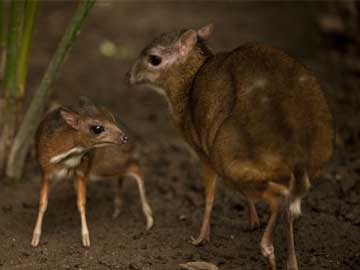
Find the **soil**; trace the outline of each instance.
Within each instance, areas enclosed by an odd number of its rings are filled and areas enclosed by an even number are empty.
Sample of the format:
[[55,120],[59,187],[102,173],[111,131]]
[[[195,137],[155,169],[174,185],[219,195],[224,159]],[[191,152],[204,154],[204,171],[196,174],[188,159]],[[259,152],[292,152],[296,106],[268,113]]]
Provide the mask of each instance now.
[[[148,198],[153,209],[155,218],[155,227],[147,233],[135,183],[129,180],[125,185],[123,213],[116,219],[112,219],[112,193],[111,182],[89,182],[87,212],[92,246],[88,250],[81,246],[80,223],[72,181],[64,181],[52,187],[40,245],[37,249],[29,246],[36,217],[40,172],[31,154],[24,179],[18,184],[0,183],[0,268],[5,270],[18,269],[93,269],[177,270],[181,263],[200,260],[214,263],[224,270],[265,269],[265,264],[258,246],[270,211],[263,205],[258,205],[263,227],[251,232],[247,227],[245,204],[237,194],[219,185],[212,222],[212,241],[203,247],[194,247],[188,241],[191,235],[196,236],[199,230],[204,206],[203,189],[196,159],[190,155],[172,123],[164,99],[152,91],[130,88],[123,82],[124,75],[138,53],[155,35],[174,29],[201,26],[212,21],[217,26],[209,44],[216,51],[229,50],[247,41],[263,41],[282,48],[314,70],[321,80],[332,107],[338,130],[337,149],[333,159],[319,180],[315,181],[303,204],[303,215],[296,223],[296,247],[300,268],[308,270],[339,269],[360,269],[360,172],[358,163],[360,152],[358,140],[360,127],[357,88],[360,82],[359,72],[348,67],[346,59],[359,60],[347,42],[341,49],[319,30],[318,20],[328,9],[328,3],[252,3],[158,2],[149,1],[132,3],[128,2],[100,2],[94,8],[84,26],[53,88],[52,100],[61,103],[74,103],[80,95],[85,95],[117,112],[134,136],[140,139],[144,153],[143,158]],[[74,3],[43,3],[37,22],[30,62],[29,91],[34,91],[76,7]],[[279,269],[285,269],[286,253],[285,229],[281,226],[277,229],[276,242]],[[98,50],[104,41],[111,41],[118,49],[117,56],[107,57]]]

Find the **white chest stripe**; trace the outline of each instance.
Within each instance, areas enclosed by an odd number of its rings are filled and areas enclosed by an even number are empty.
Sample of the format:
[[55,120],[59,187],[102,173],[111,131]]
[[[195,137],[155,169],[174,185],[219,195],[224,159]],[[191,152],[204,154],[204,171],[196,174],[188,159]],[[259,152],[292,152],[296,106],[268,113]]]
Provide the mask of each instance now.
[[72,168],[77,167],[80,163],[82,159],[83,155],[81,154],[79,155],[75,155],[70,157],[66,159],[62,162],[65,166],[65,167]]
[[86,149],[82,147],[75,147],[63,153],[59,154],[55,156],[50,159],[50,163],[59,163],[67,159],[71,156],[75,155],[76,156],[80,155],[84,153]]

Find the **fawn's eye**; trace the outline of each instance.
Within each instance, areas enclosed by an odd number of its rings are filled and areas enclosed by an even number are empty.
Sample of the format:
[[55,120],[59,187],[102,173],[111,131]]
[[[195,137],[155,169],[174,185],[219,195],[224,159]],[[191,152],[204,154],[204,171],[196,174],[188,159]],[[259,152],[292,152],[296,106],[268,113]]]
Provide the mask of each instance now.
[[99,125],[92,125],[91,127],[90,125],[90,130],[93,134],[98,135],[100,134],[105,130],[103,126]]
[[154,55],[150,55],[149,58],[149,60],[148,60],[151,65],[156,66],[160,65],[162,61],[162,58],[160,56]]

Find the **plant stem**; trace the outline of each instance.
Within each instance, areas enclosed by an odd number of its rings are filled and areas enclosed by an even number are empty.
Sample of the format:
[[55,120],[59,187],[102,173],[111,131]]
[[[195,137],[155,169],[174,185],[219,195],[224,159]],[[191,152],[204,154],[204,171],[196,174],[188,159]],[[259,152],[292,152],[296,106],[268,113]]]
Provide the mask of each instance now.
[[20,51],[18,59],[18,86],[17,91],[18,89],[17,97],[21,97],[24,95],[28,64],[28,57],[31,45],[31,41],[33,32],[33,28],[38,7],[38,0],[27,0],[25,6],[24,23],[23,34],[21,40],[20,47]]
[[4,0],[0,0],[0,45],[4,45],[6,41],[6,24],[5,7]]
[[59,72],[59,69],[75,40],[84,21],[95,2],[95,0],[88,0],[84,1],[81,1],[78,8],[69,25],[60,43],[57,50],[46,71],[39,86],[36,91],[29,108],[25,115],[23,122],[22,122],[9,154],[6,173],[8,177],[18,179],[21,177],[26,156],[45,108],[46,103],[51,92],[50,84],[55,80]]
[[12,1],[10,9],[10,21],[7,42],[7,51],[4,75],[4,88],[3,86],[4,105],[1,112],[2,118],[0,140],[0,175],[2,175],[7,158],[7,154],[15,134],[17,115],[18,110],[16,96],[18,84],[17,83],[17,62],[19,43],[19,39],[22,29],[22,23],[24,7],[24,1]]
[[10,17],[11,15],[10,22],[7,43],[7,52],[5,69],[4,76],[4,97],[16,97],[17,89],[17,62],[19,42],[19,38],[21,33],[22,27],[22,23],[24,3],[23,1],[12,1],[11,4]]
[[[4,0],[0,0],[0,81],[2,80],[3,76],[4,69],[5,65],[6,47],[6,22],[5,9]],[[0,89],[0,99],[2,95],[1,90]]]

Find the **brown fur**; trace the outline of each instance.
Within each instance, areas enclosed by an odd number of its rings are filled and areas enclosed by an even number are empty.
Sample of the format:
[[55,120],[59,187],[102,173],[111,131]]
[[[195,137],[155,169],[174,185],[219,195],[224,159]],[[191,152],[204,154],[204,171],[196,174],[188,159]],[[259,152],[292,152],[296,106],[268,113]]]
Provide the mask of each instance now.
[[[130,82],[134,84],[147,84],[153,87],[161,88],[168,99],[174,121],[188,143],[195,149],[203,163],[209,164],[227,184],[253,200],[264,200],[280,208],[279,197],[289,197],[290,201],[302,196],[309,187],[308,176],[312,179],[318,175],[325,162],[329,160],[332,153],[333,134],[332,119],[327,102],[316,77],[311,71],[282,51],[266,44],[256,43],[245,44],[230,52],[219,53],[214,55],[205,44],[205,40],[212,31],[211,25],[198,30],[187,30],[161,35],[144,50],[131,69]],[[150,55],[156,54],[163,59],[161,64],[154,66],[148,61]],[[274,227],[272,223],[264,237],[265,249],[271,244],[270,237]],[[277,210],[273,210],[274,215],[271,221],[275,222]],[[271,266],[275,269],[275,261],[270,261]],[[266,250],[265,255],[270,258],[273,254],[269,255]],[[297,269],[296,265],[292,259],[292,266]],[[210,217],[205,217],[205,225]],[[195,39],[197,44],[192,45]]]
[[[164,89],[169,100],[173,118],[186,139],[203,159],[209,162],[219,174],[244,190],[254,181],[278,181],[289,178],[292,172],[301,167],[308,172],[311,179],[317,175],[324,164],[331,156],[333,139],[332,120],[327,103],[318,81],[312,72],[283,52],[268,45],[259,43],[246,44],[230,52],[213,55],[208,49],[203,50],[203,41],[200,41],[184,63],[177,63],[167,69],[159,70],[159,79],[147,83]],[[158,39],[151,47],[164,46],[163,39]],[[173,46],[178,37],[164,43]],[[135,72],[147,72],[143,70]]]
[[[48,114],[41,123],[37,131],[36,138],[36,142],[37,158],[42,170],[42,176],[38,216],[33,235],[32,244],[34,247],[38,246],[40,240],[43,217],[47,207],[49,187],[49,182],[55,178],[62,178],[74,176],[77,195],[77,203],[81,219],[82,237],[83,246],[90,247],[90,241],[89,234],[86,222],[86,184],[92,161],[94,148],[125,143],[127,139],[122,130],[118,127],[114,117],[109,111],[104,108],[98,108],[87,100],[82,99],[78,107],[62,107]],[[94,126],[102,127],[103,131],[97,134],[93,130]]]
[[[114,116],[109,111],[104,108],[97,108],[93,105],[87,106],[75,108],[70,107],[66,108],[59,108],[45,116],[45,117],[40,124],[36,134],[35,140],[37,156],[40,165],[44,173],[60,168],[62,164],[54,164],[50,162],[51,158],[74,147],[80,146],[90,150],[100,143],[107,139],[113,144],[122,143],[122,138],[124,137],[124,133],[118,128]],[[61,116],[61,110],[69,110],[79,114],[80,122],[84,124],[80,129],[76,130],[67,124]],[[89,123],[95,123],[108,126],[109,134],[106,138],[98,136],[91,136],[87,131]],[[85,157],[92,153],[89,150]]]
[[91,174],[103,177],[109,177],[120,176],[126,173],[126,169],[129,165],[133,163],[137,164],[139,162],[135,156],[136,152],[135,142],[130,141],[125,145],[119,146],[115,146],[107,147],[96,149],[91,170]]
[[122,206],[122,188],[125,177],[133,178],[136,182],[138,187],[142,209],[146,219],[146,229],[149,230],[153,225],[154,221],[151,208],[147,200],[146,195],[144,181],[144,177],[141,166],[140,167],[141,160],[139,160],[139,150],[134,141],[129,141],[125,146],[113,146],[96,149],[90,172],[90,177],[97,179],[104,179],[109,178],[117,181],[114,190],[115,195],[114,198],[114,210],[113,217],[115,218],[120,214]]

